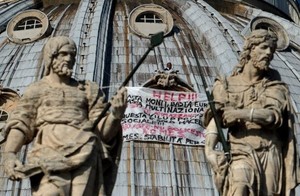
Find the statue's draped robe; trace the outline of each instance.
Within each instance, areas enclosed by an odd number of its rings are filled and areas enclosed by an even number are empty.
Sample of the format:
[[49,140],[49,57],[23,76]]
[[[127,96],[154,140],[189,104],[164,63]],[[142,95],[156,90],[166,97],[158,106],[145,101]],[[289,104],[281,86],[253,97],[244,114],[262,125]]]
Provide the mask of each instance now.
[[17,129],[24,133],[26,137],[26,143],[33,142],[31,150],[28,154],[27,158],[28,162],[20,171],[31,177],[32,188],[34,192],[39,185],[38,181],[41,180],[41,184],[51,183],[63,190],[62,195],[67,194],[76,186],[80,187],[83,191],[82,195],[101,195],[110,194],[115,179],[116,173],[117,160],[120,153],[120,141],[115,140],[110,144],[106,144],[102,142],[97,131],[91,130],[93,122],[104,107],[103,98],[100,94],[98,85],[89,81],[83,82],[79,82],[72,80],[71,86],[56,87],[45,78],[40,81],[29,86],[22,97],[17,107],[11,114],[7,125],[6,130]]
[[[219,174],[222,173],[222,175],[227,174],[224,181],[220,183],[220,179],[216,179],[222,186],[220,191],[225,195],[232,195],[237,187],[238,183],[241,183],[248,187],[249,195],[254,196],[267,195],[267,189],[271,190],[271,194],[288,195],[292,195],[295,187],[299,182],[298,168],[299,168],[297,155],[296,153],[295,138],[292,125],[292,118],[288,91],[286,87],[282,82],[265,78],[258,82],[249,84],[236,75],[228,78],[216,81],[213,91],[213,96],[220,119],[222,119],[222,108],[227,107],[232,107],[238,109],[258,109],[263,108],[273,112],[275,119],[269,126],[264,126],[251,122],[239,122],[228,128],[228,141],[230,144],[232,158],[227,172],[221,171],[215,171]],[[209,109],[206,113],[205,125],[208,123],[212,116]],[[268,185],[265,183],[268,178]],[[224,165],[221,165],[222,170]],[[221,176],[215,175],[219,178]]]

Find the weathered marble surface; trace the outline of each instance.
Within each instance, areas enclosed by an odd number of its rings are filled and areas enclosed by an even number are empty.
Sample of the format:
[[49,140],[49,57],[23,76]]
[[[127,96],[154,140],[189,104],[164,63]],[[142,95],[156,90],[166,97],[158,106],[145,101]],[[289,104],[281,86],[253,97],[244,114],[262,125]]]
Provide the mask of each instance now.
[[226,160],[223,153],[214,149],[218,141],[218,134],[215,123],[210,110],[206,111],[205,123],[207,127],[205,153],[215,173],[215,182],[219,190],[224,195],[251,195],[255,196],[264,195],[293,195],[295,186],[299,183],[299,172],[296,155],[295,138],[292,125],[293,117],[290,106],[288,87],[280,80],[280,74],[269,66],[276,48],[277,36],[271,32],[264,30],[255,30],[251,34],[245,41],[243,51],[240,56],[240,61],[238,65],[231,76],[226,78],[218,78],[214,85],[213,94],[215,104],[219,117],[224,128],[228,128],[228,140],[231,150],[231,159],[229,163]]
[[[30,85],[11,114],[5,129],[7,139],[3,154],[5,159],[4,164],[6,172],[11,180],[18,180],[26,177],[30,177],[33,195],[109,195],[114,184],[119,153],[122,142],[120,122],[126,108],[127,92],[125,88],[120,89],[111,101],[111,111],[92,131],[93,123],[105,105],[104,96],[99,93],[99,87],[96,83],[89,81],[76,81],[71,77],[76,55],[76,46],[72,39],[65,37],[55,37],[49,39],[44,48],[45,75],[41,80]],[[32,142],[32,150],[27,154],[28,162],[23,165],[17,158],[16,154],[23,145]]]

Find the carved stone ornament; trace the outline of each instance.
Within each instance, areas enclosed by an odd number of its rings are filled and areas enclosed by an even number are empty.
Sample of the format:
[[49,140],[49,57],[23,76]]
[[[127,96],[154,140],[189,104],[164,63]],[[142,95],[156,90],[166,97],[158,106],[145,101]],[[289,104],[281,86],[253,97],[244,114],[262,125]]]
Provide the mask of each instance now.
[[153,88],[165,90],[184,91],[189,91],[194,92],[194,89],[189,85],[181,79],[178,77],[177,72],[179,71],[160,71],[159,69],[159,71],[143,85],[145,87]]

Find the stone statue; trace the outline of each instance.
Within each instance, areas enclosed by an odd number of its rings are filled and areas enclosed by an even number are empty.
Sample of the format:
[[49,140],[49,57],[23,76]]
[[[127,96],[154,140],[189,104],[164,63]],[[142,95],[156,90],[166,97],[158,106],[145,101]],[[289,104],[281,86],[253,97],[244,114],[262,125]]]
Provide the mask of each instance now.
[[291,110],[289,92],[287,87],[280,79],[279,73],[275,70],[269,67],[270,62],[273,58],[276,47],[277,38],[275,34],[269,31],[260,29],[262,30],[254,30],[251,34],[245,41],[244,50],[241,54],[239,64],[230,77],[222,78],[218,78],[214,85],[212,93],[217,113],[223,127],[228,129],[228,143],[230,147],[231,157],[230,161],[226,161],[224,154],[214,149],[218,141],[218,134],[216,125],[210,109],[208,109],[205,115],[204,122],[206,126],[206,137],[205,154],[215,174],[214,177],[215,183],[222,195],[247,196],[290,195],[294,195],[294,189],[299,183],[298,165],[296,155],[295,136],[293,130],[293,116]]
[[[117,159],[122,141],[121,127],[120,122],[126,109],[127,95],[126,88],[120,89],[111,101],[111,112],[99,122],[95,130],[92,130],[93,123],[105,105],[104,98],[97,84],[90,81],[77,81],[71,77],[76,55],[76,44],[67,37],[53,37],[44,45],[45,76],[39,81],[30,85],[24,93],[18,104],[11,114],[4,131],[7,137],[6,144],[4,148],[4,164],[5,170],[11,180],[18,180],[25,177],[30,177],[33,195],[102,195],[110,195],[116,173]],[[32,143],[31,149],[27,156],[27,162],[23,165],[17,158],[16,154],[23,145]]]

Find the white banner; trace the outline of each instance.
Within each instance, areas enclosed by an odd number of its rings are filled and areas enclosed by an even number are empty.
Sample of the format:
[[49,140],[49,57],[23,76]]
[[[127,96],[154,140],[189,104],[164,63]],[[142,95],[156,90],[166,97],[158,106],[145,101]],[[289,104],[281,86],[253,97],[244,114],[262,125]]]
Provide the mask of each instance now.
[[207,106],[207,100],[204,94],[188,92],[167,91],[140,87],[128,87],[128,105],[122,123],[124,141],[137,140],[145,141],[162,142],[186,145],[204,145],[205,140],[204,135],[204,128],[202,127],[201,120],[204,111]]

